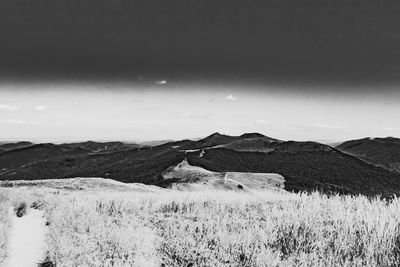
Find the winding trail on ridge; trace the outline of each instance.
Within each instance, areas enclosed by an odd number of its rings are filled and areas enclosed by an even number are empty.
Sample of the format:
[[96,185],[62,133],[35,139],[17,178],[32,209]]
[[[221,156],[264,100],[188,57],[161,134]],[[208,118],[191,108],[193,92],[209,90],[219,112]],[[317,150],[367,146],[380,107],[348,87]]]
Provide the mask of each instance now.
[[9,236],[8,252],[8,256],[3,265],[5,267],[37,267],[39,263],[43,262],[46,252],[46,242],[45,237],[47,229],[45,225],[46,221],[43,215],[43,211],[29,208],[27,214],[21,217],[13,216],[12,220],[12,224]]

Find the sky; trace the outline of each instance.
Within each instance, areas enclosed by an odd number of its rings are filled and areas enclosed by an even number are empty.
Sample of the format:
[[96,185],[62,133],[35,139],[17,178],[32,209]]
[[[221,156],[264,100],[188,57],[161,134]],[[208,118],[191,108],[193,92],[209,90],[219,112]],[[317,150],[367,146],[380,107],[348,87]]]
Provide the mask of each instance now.
[[311,75],[315,78],[353,79],[358,77],[387,75],[398,80],[400,32],[400,3],[396,0],[379,1],[375,0],[267,0],[170,0],[89,0],[81,1],[59,0],[19,1],[0,1],[0,31],[2,35],[0,42],[0,68],[4,73],[24,69],[28,72],[42,72],[46,78],[49,71],[70,71],[81,72],[85,77],[88,71],[103,76],[109,76],[131,69],[138,70],[173,69],[202,72],[212,68],[217,72],[233,70],[240,74],[267,71],[269,75],[289,78],[293,75]]
[[400,95],[394,89],[382,94],[374,90],[366,91],[362,94],[351,92],[338,94],[327,91],[322,92],[299,90],[271,86],[267,88],[260,85],[254,85],[243,90],[243,86],[220,84],[208,85],[175,83],[167,80],[157,80],[140,84],[113,84],[108,85],[70,84],[1,84],[0,89],[0,140],[29,140],[37,142],[58,142],[95,140],[104,141],[115,140],[135,142],[141,141],[170,139],[174,140],[203,137],[215,132],[233,135],[238,135],[248,132],[257,132],[283,140],[314,140],[324,142],[334,142],[370,136],[400,136],[400,108]]
[[93,140],[114,140],[137,141],[202,137],[217,131],[226,134],[238,135],[247,132],[259,132],[279,139],[314,140],[332,142],[369,136],[400,136],[399,110],[400,86],[400,2],[396,0],[379,1],[375,0],[250,0],[89,0],[81,1],[59,0],[20,0],[0,2],[0,140],[28,140],[46,142]]

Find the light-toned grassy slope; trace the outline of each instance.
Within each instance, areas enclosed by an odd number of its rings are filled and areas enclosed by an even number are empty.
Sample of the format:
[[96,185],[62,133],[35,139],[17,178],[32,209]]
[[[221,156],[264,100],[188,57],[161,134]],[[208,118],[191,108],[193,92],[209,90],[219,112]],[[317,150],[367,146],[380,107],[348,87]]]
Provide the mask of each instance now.
[[284,188],[284,184],[285,180],[283,176],[278,174],[272,173],[254,173],[232,172],[227,172],[225,179],[230,180],[236,181],[237,183],[241,184],[245,187],[249,188],[251,190],[279,190]]
[[197,166],[192,166],[185,160],[176,166],[167,169],[163,174],[163,178],[167,180],[170,179],[177,179],[177,182],[171,184],[171,188],[174,189],[186,191],[194,191],[213,190],[217,189],[221,190],[238,191],[246,191],[248,192],[264,190],[283,191],[285,180],[283,176],[273,173],[255,173],[233,172],[213,172]]
[[40,192],[40,188],[41,190],[54,192],[61,191],[90,191],[125,192],[159,192],[165,190],[156,186],[146,185],[138,183],[124,183],[116,181],[111,179],[99,178],[71,178],[69,179],[56,179],[34,180],[0,181],[0,187],[8,187],[13,188],[24,189],[30,191],[34,190],[35,191]]

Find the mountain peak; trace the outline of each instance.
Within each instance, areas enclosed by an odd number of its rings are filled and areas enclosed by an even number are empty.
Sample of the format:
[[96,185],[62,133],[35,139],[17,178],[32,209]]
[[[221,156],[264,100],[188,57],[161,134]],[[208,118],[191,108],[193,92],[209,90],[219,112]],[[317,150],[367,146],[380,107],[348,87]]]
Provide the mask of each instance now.
[[245,133],[243,134],[239,137],[248,138],[257,138],[266,137],[262,134],[258,133]]
[[216,132],[206,137],[207,138],[215,137],[219,137],[224,136],[218,132]]
[[222,138],[231,138],[231,136],[225,135],[218,132],[216,132],[198,141],[210,140],[214,140]]

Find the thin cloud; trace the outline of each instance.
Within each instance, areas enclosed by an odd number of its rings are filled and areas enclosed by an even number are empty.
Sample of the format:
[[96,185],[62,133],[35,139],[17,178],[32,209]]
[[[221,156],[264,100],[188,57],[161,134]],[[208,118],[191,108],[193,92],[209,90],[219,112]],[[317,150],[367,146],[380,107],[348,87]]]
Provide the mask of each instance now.
[[387,126],[389,127],[385,127],[381,130],[386,131],[396,131],[400,130],[400,128],[398,127],[393,127]]
[[25,124],[26,122],[24,121],[11,119],[7,119],[7,120],[0,121],[0,123],[9,124]]
[[262,125],[269,124],[269,122],[265,120],[259,120],[255,121],[255,124],[258,125]]
[[229,95],[228,95],[224,97],[213,97],[209,99],[209,100],[210,103],[217,102],[215,103],[220,102],[238,102],[239,100],[239,99],[231,94]]
[[69,124],[67,123],[59,122],[54,124],[56,126],[57,126],[64,127],[62,126],[66,126]]
[[34,110],[39,112],[42,111],[46,111],[48,108],[46,106],[42,105],[38,105],[34,107]]
[[225,100],[231,102],[236,102],[239,100],[237,98],[232,95],[229,95],[225,97]]
[[239,99],[235,97],[231,94],[232,95],[228,95],[224,97],[216,98],[212,98],[208,101],[212,103],[213,102],[235,102],[239,101]]
[[203,118],[207,116],[207,113],[199,112],[187,112],[180,114],[185,117],[198,118]]
[[43,124],[39,122],[26,121],[14,119],[6,119],[8,120],[4,120],[0,121],[0,123],[5,124],[10,124],[21,125],[25,124],[26,126],[26,124],[33,125],[39,125]]
[[12,105],[4,104],[0,104],[0,110],[10,111],[14,111],[19,109],[19,107]]
[[163,85],[167,84],[167,81],[165,80],[160,80],[155,82],[157,83],[155,84],[159,85]]
[[318,123],[312,123],[311,126],[319,128],[330,129],[342,129],[347,128],[343,126],[333,125]]

